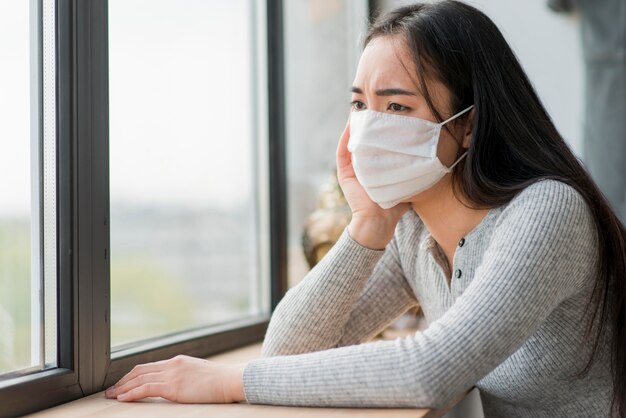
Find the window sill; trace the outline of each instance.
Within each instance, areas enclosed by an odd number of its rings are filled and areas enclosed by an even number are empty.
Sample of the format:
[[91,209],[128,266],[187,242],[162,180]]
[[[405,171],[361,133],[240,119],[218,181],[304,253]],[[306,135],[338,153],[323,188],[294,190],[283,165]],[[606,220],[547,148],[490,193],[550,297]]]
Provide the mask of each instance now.
[[[217,416],[226,418],[247,416],[254,417],[290,418],[295,417],[350,417],[367,416],[368,418],[385,417],[433,418],[442,416],[463,399],[465,395],[461,396],[445,408],[437,410],[425,409],[353,408],[315,408],[261,405],[252,405],[245,403],[221,404],[177,404],[158,398],[150,398],[140,402],[125,403],[105,398],[103,391],[87,397],[39,412],[28,416],[35,418],[67,418],[93,416],[108,416],[141,418],[142,417],[160,417],[183,416],[191,418],[196,417]],[[261,343],[257,343],[210,357],[208,359],[230,363],[244,362],[260,356]]]

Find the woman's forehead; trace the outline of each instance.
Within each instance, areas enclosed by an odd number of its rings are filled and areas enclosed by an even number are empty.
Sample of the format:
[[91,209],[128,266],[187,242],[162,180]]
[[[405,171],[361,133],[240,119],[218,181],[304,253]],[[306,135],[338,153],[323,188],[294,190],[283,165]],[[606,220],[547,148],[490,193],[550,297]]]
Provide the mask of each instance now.
[[[381,36],[371,40],[365,48],[360,58],[353,84],[363,90],[387,88],[392,84],[396,87],[415,90],[416,86],[417,77],[415,65],[407,49],[402,41],[396,36]],[[409,75],[414,74],[415,79]]]

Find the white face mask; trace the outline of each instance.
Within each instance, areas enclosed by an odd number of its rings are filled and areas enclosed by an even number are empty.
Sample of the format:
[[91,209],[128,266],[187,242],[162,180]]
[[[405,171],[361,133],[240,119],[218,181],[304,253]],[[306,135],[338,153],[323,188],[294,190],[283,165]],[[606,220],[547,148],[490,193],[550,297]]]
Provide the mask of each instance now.
[[357,178],[371,199],[384,209],[388,209],[433,186],[466,155],[467,151],[448,168],[442,164],[437,155],[437,147],[442,126],[471,109],[473,105],[440,123],[435,123],[423,119],[367,110],[352,111],[350,121],[350,138],[347,146],[352,155],[352,164]]

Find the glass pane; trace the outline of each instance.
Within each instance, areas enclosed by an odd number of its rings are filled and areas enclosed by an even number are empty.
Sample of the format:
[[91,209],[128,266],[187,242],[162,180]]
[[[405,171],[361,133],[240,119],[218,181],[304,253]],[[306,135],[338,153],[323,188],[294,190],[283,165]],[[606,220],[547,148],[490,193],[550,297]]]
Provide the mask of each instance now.
[[360,54],[359,40],[366,28],[368,5],[367,0],[344,0],[322,1],[290,0],[284,1],[285,41],[286,124],[289,233],[289,287],[294,286],[304,277],[314,263],[322,257],[349,221],[351,212],[337,192],[339,186],[333,185],[336,167],[335,158],[337,142],[347,121],[350,109],[350,90]]
[[54,0],[32,1],[0,1],[0,56],[4,57],[0,71],[0,112],[3,116],[0,139],[2,148],[0,155],[0,189],[3,193],[0,208],[0,375],[28,372],[56,366],[56,185],[55,17]]
[[198,0],[109,0],[111,282],[111,343],[114,348],[163,335],[247,317],[266,310],[264,254],[265,248],[263,191],[259,186],[268,180],[258,162],[264,153],[258,127],[261,110],[258,105],[255,25],[257,21],[256,2],[245,0],[222,2]]

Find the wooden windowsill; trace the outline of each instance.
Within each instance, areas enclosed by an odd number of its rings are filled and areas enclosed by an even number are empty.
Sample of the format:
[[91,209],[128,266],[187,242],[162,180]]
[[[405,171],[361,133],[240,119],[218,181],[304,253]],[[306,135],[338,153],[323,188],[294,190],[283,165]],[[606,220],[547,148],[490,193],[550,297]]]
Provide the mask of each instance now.
[[[28,416],[40,418],[106,417],[110,416],[139,418],[144,417],[152,418],[182,416],[189,418],[210,416],[229,417],[269,417],[273,418],[336,417],[396,417],[429,418],[441,417],[465,397],[465,393],[445,408],[439,410],[407,408],[398,409],[382,408],[318,408],[280,406],[242,403],[222,404],[177,404],[158,398],[149,398],[139,402],[126,403],[115,400],[105,398],[103,391],[90,396],[36,413]],[[260,357],[261,343],[257,343],[210,357],[208,359],[230,363],[238,363]]]

